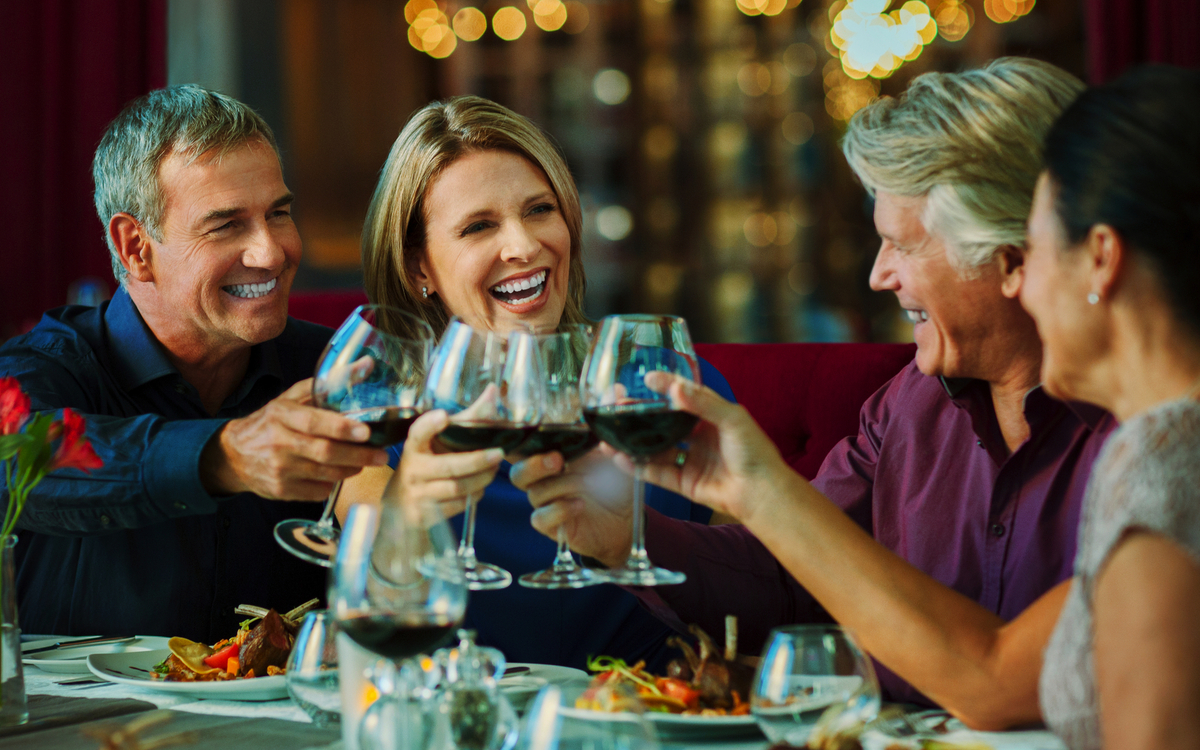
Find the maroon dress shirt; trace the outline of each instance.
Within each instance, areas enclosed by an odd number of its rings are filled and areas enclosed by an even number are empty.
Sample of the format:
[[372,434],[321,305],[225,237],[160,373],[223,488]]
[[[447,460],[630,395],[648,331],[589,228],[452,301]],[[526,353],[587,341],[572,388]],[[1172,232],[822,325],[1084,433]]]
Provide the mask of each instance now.
[[[948,380],[922,375],[913,362],[863,404],[858,435],[841,440],[828,455],[812,483],[880,542],[916,567],[1009,621],[1052,587],[1071,576],[1081,504],[1094,459],[1116,422],[1109,414],[1091,405],[1059,403],[1036,387],[1025,397],[1024,412],[1032,433],[1011,455],[1001,433],[986,381]],[[631,589],[652,612],[675,627],[696,622],[720,642],[727,613],[739,617],[739,652],[757,654],[771,628],[784,624],[831,621],[828,615],[751,533],[741,526],[709,526],[672,519],[648,510],[645,545],[655,564],[687,573],[684,585]],[[876,667],[887,700],[929,704],[928,699],[877,663]]]

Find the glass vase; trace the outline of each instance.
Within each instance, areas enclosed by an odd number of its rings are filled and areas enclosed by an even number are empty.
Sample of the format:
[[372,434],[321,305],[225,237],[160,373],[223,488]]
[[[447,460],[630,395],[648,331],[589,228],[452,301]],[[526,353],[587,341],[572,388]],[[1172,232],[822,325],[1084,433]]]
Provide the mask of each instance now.
[[0,727],[18,725],[27,722],[29,717],[23,676],[20,635],[16,598],[14,550],[17,540],[16,535],[9,535],[0,540],[0,700]]

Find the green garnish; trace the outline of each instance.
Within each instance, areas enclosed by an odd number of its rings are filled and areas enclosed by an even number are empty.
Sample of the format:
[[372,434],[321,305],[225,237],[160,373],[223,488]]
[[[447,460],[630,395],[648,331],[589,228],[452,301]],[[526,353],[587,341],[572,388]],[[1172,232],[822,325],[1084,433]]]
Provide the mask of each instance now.
[[599,673],[611,671],[651,691],[654,695],[661,696],[662,694],[652,680],[646,680],[637,674],[621,659],[605,656],[597,656],[589,659],[587,663],[588,669]]
[[246,630],[250,629],[250,625],[257,620],[262,618],[257,617],[253,617],[248,619],[241,622],[239,626],[239,630]]
[[169,669],[167,662],[170,658],[169,656],[160,663],[153,666],[152,669],[153,672],[160,675],[164,675],[168,673]]

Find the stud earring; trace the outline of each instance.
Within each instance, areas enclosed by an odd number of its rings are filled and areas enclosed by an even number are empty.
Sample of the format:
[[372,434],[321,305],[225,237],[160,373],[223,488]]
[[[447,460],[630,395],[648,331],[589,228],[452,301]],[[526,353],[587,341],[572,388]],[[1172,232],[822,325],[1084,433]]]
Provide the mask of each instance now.
[[1087,299],[1088,303],[1092,305],[1096,305],[1100,300],[1100,296],[1094,292],[1087,295]]
[[428,291],[427,287],[423,286],[422,289],[422,294],[423,298],[427,299],[428,297]]

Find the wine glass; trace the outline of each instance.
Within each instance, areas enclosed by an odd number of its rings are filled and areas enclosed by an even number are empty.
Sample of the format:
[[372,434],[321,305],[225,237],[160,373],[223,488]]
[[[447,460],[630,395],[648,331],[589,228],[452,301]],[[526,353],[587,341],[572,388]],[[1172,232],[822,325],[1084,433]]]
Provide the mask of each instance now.
[[[497,447],[509,451],[520,445],[537,426],[542,414],[544,390],[535,337],[527,331],[517,331],[504,335],[474,329],[458,318],[452,318],[432,356],[426,386],[426,402],[431,409],[444,409],[449,415],[449,423],[437,438],[443,448],[457,453]],[[477,561],[474,545],[477,498],[468,494],[459,554],[469,587],[473,590],[491,590],[505,588],[512,583],[512,575],[501,567]]]
[[[338,552],[331,578],[328,602],[341,632],[367,651],[390,661],[392,686],[381,692],[403,720],[408,714],[409,693],[419,686],[411,675],[422,670],[417,662],[400,663],[418,654],[429,652],[460,626],[467,604],[467,587],[457,555],[454,535],[435,503],[401,498],[396,474],[384,492],[375,525],[362,511],[375,509],[357,505],[352,518],[355,523]],[[415,726],[405,726],[405,731],[418,732]]]
[[751,711],[761,729],[771,742],[804,747],[819,720],[823,727],[847,718],[852,723],[864,724],[875,718],[880,708],[880,690],[871,662],[858,647],[848,632],[836,625],[798,625],[776,628],[770,635],[754,679],[750,697]]
[[564,706],[563,689],[557,685],[551,684],[544,687],[532,701],[526,711],[516,750],[656,750],[660,747],[653,728],[640,712],[628,711],[606,715],[599,719],[589,710],[579,710]]
[[649,586],[682,583],[686,578],[685,574],[656,567],[650,561],[644,546],[644,493],[643,466],[652,457],[674,446],[691,432],[697,422],[697,416],[672,408],[668,395],[653,391],[645,385],[645,374],[654,371],[670,373],[700,383],[700,371],[685,321],[680,317],[649,315],[617,315],[604,318],[591,348],[585,370],[582,394],[585,418],[599,438],[631,458],[635,466],[632,518],[632,548],[623,567],[594,572],[603,580],[625,585]]
[[338,662],[336,644],[337,626],[332,613],[327,610],[308,612],[300,627],[287,663],[286,684],[290,696],[310,717],[316,726],[321,727],[341,722],[341,700],[338,675]]
[[[599,439],[584,420],[579,386],[583,366],[593,331],[591,326],[578,324],[564,326],[557,332],[538,335],[537,342],[545,383],[545,403],[541,423],[515,451],[524,455],[535,455],[557,450],[566,462],[583,455],[599,444]],[[572,555],[567,543],[565,528],[561,525],[557,532],[557,552],[551,567],[521,576],[519,582],[522,586],[538,589],[575,589],[602,582],[590,570],[579,565]]]
[[[421,397],[426,365],[434,340],[432,329],[417,317],[396,309],[377,305],[364,305],[355,309],[334,334],[321,357],[313,381],[313,402],[316,407],[337,411],[346,417],[364,422],[370,427],[369,445],[385,446],[404,441],[412,421],[421,413]],[[331,567],[330,559],[336,550],[339,532],[333,521],[333,512],[341,486],[340,480],[334,485],[319,520],[289,519],[276,524],[274,534],[277,542],[293,555],[325,567]],[[402,324],[412,338],[394,336],[380,329],[378,324],[385,319],[392,325]]]

